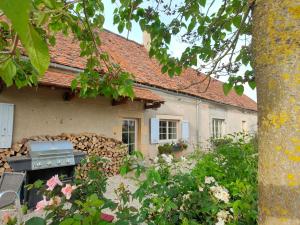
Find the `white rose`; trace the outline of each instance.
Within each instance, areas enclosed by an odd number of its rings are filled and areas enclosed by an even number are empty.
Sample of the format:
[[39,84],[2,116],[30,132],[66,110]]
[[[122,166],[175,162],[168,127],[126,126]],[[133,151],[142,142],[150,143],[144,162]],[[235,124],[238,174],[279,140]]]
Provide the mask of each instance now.
[[225,225],[225,221],[221,219],[219,220],[218,221],[215,225]]
[[204,190],[203,187],[199,186],[198,188],[199,192],[202,192]]
[[214,177],[205,177],[205,184],[210,184],[215,182],[215,181]]

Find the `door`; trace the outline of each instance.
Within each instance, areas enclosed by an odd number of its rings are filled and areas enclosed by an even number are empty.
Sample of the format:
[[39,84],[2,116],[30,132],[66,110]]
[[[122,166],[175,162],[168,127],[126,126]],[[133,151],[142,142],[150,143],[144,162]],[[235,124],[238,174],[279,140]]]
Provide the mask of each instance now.
[[137,120],[135,119],[123,119],[122,126],[122,141],[128,148],[128,153],[131,154],[135,149],[136,151],[137,143]]

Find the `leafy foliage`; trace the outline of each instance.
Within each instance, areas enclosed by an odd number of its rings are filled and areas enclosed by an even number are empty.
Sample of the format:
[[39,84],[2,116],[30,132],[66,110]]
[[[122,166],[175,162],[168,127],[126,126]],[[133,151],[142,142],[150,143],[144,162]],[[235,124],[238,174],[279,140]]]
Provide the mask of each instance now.
[[[254,75],[251,69],[247,70],[243,75],[235,75],[239,72],[241,65],[251,66],[250,36],[252,23],[251,18],[251,13],[255,1],[241,0],[220,1],[192,0],[187,0],[181,3],[170,1],[159,1],[154,5],[144,4],[144,0],[134,1],[134,5],[131,1],[119,1],[118,6],[114,12],[114,23],[118,26],[124,28],[124,24],[130,28],[133,21],[138,22],[142,30],[148,32],[151,37],[151,46],[149,55],[158,59],[162,66],[162,73],[168,73],[170,76],[179,75],[183,68],[192,67],[197,67],[200,72],[206,71],[208,76],[213,75],[217,77],[226,75],[230,76],[227,84],[224,84],[224,91],[226,95],[233,87],[237,94],[241,95],[244,91],[243,84],[248,82],[251,88],[255,88]],[[179,36],[181,40],[189,44],[179,59],[172,57],[169,49],[172,37]],[[192,85],[196,85],[204,81],[192,83]],[[245,43],[239,43],[242,37]],[[213,8],[218,10],[210,10]]]
[[[71,36],[77,41],[80,47],[80,56],[86,58],[86,68],[72,81],[72,88],[75,92],[80,86],[80,96],[84,97],[88,96],[93,97],[100,95],[116,99],[120,96],[125,96],[133,98],[134,94],[132,87],[133,83],[131,74],[122,70],[119,65],[114,63],[106,52],[100,50],[101,43],[98,30],[102,30],[104,19],[103,12],[104,6],[101,0],[65,1],[43,0],[24,0],[11,1],[5,0],[0,2],[0,16],[2,11],[5,17],[0,18],[0,76],[8,86],[14,84],[19,88],[24,86],[37,84],[39,78],[43,75],[50,65],[50,59],[48,46],[55,46],[57,35]],[[29,62],[25,56],[28,56]]]
[[[236,133],[220,140],[213,139],[214,149],[207,153],[202,154],[192,172],[180,170],[177,164],[173,162],[173,157],[163,154],[154,162],[155,166],[147,169],[145,176],[139,185],[138,189],[132,193],[122,184],[116,192],[119,200],[118,203],[117,219],[116,224],[192,224],[234,224],[238,225],[242,224],[249,225],[257,224],[257,152],[256,139],[244,133]],[[142,205],[138,209],[130,204],[136,200]]]
[[[198,71],[207,72],[209,79],[208,86],[213,74],[217,76],[230,75],[228,83],[224,85],[224,91],[226,95],[232,88],[240,95],[244,92],[243,84],[248,83],[254,90],[255,84],[253,71],[249,69],[242,75],[236,75],[242,65],[251,66],[250,36],[251,32],[251,12],[255,1],[243,0],[233,0],[220,2],[203,0],[187,0],[181,3],[171,1],[158,1],[152,4],[146,1],[140,0],[131,1],[127,0],[116,1],[112,0],[111,3],[117,3],[114,13],[113,21],[120,33],[126,30],[131,31],[133,22],[138,23],[142,30],[148,32],[151,37],[149,56],[157,58],[162,66],[161,71],[171,76],[179,75],[185,67],[198,67]],[[104,95],[115,99],[121,96],[133,97],[132,82],[132,75],[124,71],[110,59],[108,54],[100,49],[101,42],[98,31],[102,30],[104,22],[104,4],[102,0],[78,0],[72,1],[36,0],[18,0],[14,1],[4,0],[0,3],[0,15],[4,14],[5,18],[0,21],[0,76],[9,87],[14,83],[19,87],[30,85],[36,85],[38,80],[44,73],[50,64],[48,47],[56,45],[56,36],[60,34],[71,36],[80,44],[80,56],[87,59],[86,68],[71,84],[74,91],[80,86],[80,96],[89,96]],[[179,58],[172,57],[169,50],[171,41],[173,36],[178,36],[189,45]],[[24,54],[29,57],[30,64],[24,65]],[[239,41],[242,37],[246,42],[242,46]],[[218,10],[211,11],[212,7]],[[196,82],[191,85],[196,85],[200,82]]]
[[258,159],[256,139],[244,133],[239,133],[217,140],[213,140],[215,150],[209,153],[204,155],[202,159],[200,159],[193,171],[193,174],[197,177],[202,180],[207,176],[212,176],[216,178],[220,184],[228,189],[232,196],[232,205],[234,212],[234,219],[237,221],[236,224],[257,224],[257,202],[258,198],[257,181],[257,167]]
[[158,148],[158,153],[161,154],[171,154],[175,152],[176,151],[182,151],[186,149],[187,149],[188,146],[187,143],[182,140],[180,140],[176,143],[166,143],[162,145],[159,145]]

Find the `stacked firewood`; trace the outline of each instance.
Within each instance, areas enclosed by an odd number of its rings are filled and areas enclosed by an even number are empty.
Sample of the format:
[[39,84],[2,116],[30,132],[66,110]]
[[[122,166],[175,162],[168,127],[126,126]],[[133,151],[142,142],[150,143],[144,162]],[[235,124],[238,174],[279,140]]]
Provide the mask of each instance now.
[[[73,134],[69,134],[63,133],[64,134],[53,136],[48,135],[36,136],[22,139],[21,141],[12,145],[12,148],[8,149],[0,149],[0,177],[3,172],[8,172],[12,171],[9,165],[6,160],[7,157],[19,156],[28,155],[28,151],[27,146],[28,141],[49,141],[68,140],[73,143],[74,149],[86,152],[88,156],[97,156],[104,157],[106,161],[101,168],[105,174],[105,175],[110,176],[118,174],[124,158],[127,154],[127,150],[125,146],[119,141],[115,139],[105,137],[92,133]],[[88,164],[81,167],[80,171],[84,171],[86,172],[90,169]],[[81,175],[84,177],[84,174]]]

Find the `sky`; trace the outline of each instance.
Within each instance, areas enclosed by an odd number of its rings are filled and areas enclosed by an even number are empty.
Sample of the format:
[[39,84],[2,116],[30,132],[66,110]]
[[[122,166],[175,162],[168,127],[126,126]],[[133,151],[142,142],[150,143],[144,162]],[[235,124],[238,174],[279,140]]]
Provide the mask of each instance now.
[[[104,0],[105,8],[105,19],[104,28],[115,33],[125,37],[127,38],[127,34],[129,39],[141,44],[143,43],[143,33],[137,23],[133,23],[132,29],[128,36],[128,32],[126,31],[120,34],[118,31],[117,26],[113,24],[113,11],[115,6],[111,4],[111,0]],[[170,53],[175,57],[180,57],[182,52],[184,51],[187,46],[188,48],[188,44],[181,42],[177,37],[173,38],[172,39],[170,46]],[[245,89],[244,93],[252,99],[256,101],[257,101],[257,99],[256,90],[252,90],[248,85],[245,85]],[[220,80],[224,82],[229,78],[227,77],[221,77]],[[241,72],[246,71],[246,67],[242,68],[241,67]],[[220,1],[222,0],[218,0],[216,1]]]

